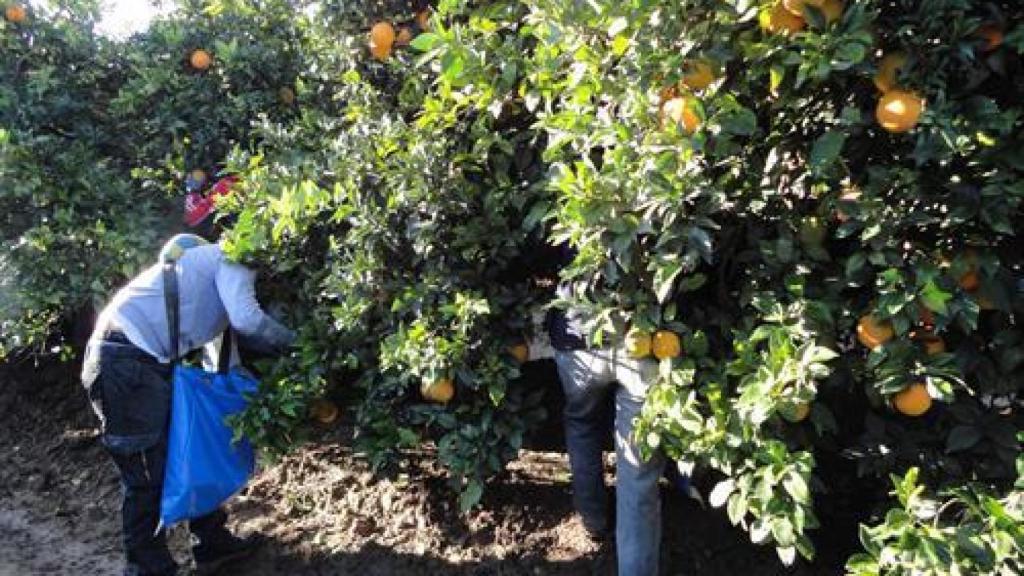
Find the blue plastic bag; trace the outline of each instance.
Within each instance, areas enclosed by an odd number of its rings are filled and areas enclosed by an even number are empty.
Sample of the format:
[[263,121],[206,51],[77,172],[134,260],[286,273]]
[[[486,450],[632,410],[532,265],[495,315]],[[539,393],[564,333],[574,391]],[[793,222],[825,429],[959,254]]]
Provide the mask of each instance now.
[[246,396],[256,393],[258,385],[256,380],[236,370],[222,374],[178,365],[174,371],[168,450],[161,505],[161,527],[167,527],[182,520],[197,518],[212,512],[245,485],[254,470],[255,458],[251,444],[245,439],[232,443],[233,433],[224,420],[244,410],[248,402]]

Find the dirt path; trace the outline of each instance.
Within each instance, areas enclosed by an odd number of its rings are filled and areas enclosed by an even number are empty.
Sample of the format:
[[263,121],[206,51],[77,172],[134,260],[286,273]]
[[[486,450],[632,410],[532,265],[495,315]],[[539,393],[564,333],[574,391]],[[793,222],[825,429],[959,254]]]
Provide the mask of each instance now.
[[[268,537],[268,544],[253,558],[222,573],[254,576],[297,575],[409,576],[414,575],[574,576],[615,574],[613,552],[590,541],[572,511],[567,459],[561,452],[527,451],[488,487],[481,509],[463,516],[430,452],[408,456],[405,466],[388,477],[373,477],[364,461],[350,451],[350,431],[335,430],[260,473],[229,505],[232,529],[241,533],[257,532]],[[0,368],[0,530],[0,576],[51,574],[103,576],[120,573],[119,488],[115,472],[99,443],[95,423],[73,378],[64,371],[11,380]],[[771,550],[749,546],[745,534],[729,525],[719,511],[705,510],[666,483],[662,561],[668,576],[720,576],[742,574],[753,576],[839,574],[844,553],[822,554],[823,560],[789,570],[782,569]],[[171,532],[172,552],[182,563],[188,560],[186,531],[179,527]]]
[[89,574],[93,576],[117,576],[120,572],[120,553],[115,547],[98,542],[80,541],[61,520],[35,516],[25,509],[12,508],[5,504],[0,505],[0,576],[19,576],[41,574]]

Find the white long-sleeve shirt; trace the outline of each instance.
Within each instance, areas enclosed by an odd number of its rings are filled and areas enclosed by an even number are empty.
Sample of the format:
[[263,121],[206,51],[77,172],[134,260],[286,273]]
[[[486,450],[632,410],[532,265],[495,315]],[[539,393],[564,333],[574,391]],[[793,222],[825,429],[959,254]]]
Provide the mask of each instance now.
[[[255,296],[255,272],[241,265],[228,261],[217,244],[188,248],[176,262],[179,292],[179,354],[183,355],[214,340],[230,325],[237,332],[259,341],[270,348],[284,347],[294,339],[294,334],[262,311]],[[102,313],[97,326],[101,329],[106,326],[106,319],[113,320],[134,345],[165,363],[171,360],[162,264],[158,263],[145,271],[120,290]]]

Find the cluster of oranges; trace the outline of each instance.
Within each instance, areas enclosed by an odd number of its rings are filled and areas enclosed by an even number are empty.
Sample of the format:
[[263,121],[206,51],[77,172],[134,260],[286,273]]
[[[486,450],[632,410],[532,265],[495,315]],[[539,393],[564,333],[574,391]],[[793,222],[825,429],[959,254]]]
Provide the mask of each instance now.
[[411,23],[400,25],[397,30],[390,22],[384,21],[377,22],[371,27],[369,35],[369,49],[373,57],[381,61],[387,60],[390,56],[394,47],[407,45],[412,41],[414,34],[414,28],[421,32],[429,29],[430,9],[429,7],[418,12]]
[[659,360],[675,358],[681,354],[681,343],[678,335],[668,330],[658,330],[652,334],[634,326],[626,335],[624,344],[627,352],[633,359],[643,359],[652,355]]
[[[928,392],[926,384],[918,382],[910,385],[894,395],[891,399],[893,407],[902,414],[914,417],[923,415],[931,408],[932,398]],[[891,321],[881,319],[871,313],[859,319],[856,330],[856,334],[860,343],[866,347],[873,350],[892,340],[896,334]],[[922,338],[926,352],[930,355],[938,354],[945,351],[945,345],[941,338],[931,333],[932,327],[925,325],[926,336]]]
[[769,9],[761,13],[759,21],[761,28],[770,33],[785,35],[793,34],[806,28],[805,7],[812,7],[822,13],[828,26],[839,20],[844,12],[845,6],[842,0],[780,0]]
[[661,104],[660,115],[660,122],[663,129],[673,124],[686,135],[693,134],[700,125],[701,119],[697,111],[697,100],[694,94],[707,89],[718,80],[713,62],[706,59],[696,59],[685,63],[683,74],[680,83],[663,88],[660,93]]

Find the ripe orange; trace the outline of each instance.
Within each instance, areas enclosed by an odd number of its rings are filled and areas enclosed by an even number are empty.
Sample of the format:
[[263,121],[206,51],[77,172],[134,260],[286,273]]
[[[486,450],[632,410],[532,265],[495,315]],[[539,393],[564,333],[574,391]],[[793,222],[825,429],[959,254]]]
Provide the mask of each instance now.
[[803,16],[803,7],[807,5],[821,8],[825,1],[826,0],[782,0],[782,5],[789,13],[802,18]]
[[893,398],[893,403],[896,410],[905,415],[914,417],[922,415],[928,411],[932,404],[932,399],[928,393],[926,385],[922,383],[915,383],[898,393]]
[[1001,46],[1004,40],[1004,33],[998,25],[994,24],[987,24],[977,28],[976,35],[985,41],[983,48],[983,52],[992,52]]
[[427,7],[419,12],[415,15],[415,21],[418,26],[420,30],[425,31],[429,29],[429,22],[431,14],[431,8]]
[[668,121],[670,121],[679,127],[685,134],[691,134],[695,132],[700,123],[700,118],[693,109],[691,102],[687,98],[679,97],[675,97],[667,101],[662,105],[661,112],[661,121],[663,129]]
[[685,87],[695,91],[702,90],[711,85],[715,80],[715,74],[709,62],[702,60],[690,64],[683,76],[682,83]]
[[925,104],[924,100],[914,93],[900,89],[893,89],[881,96],[876,109],[876,118],[879,124],[886,130],[893,133],[901,133],[909,131],[917,125]]
[[652,340],[651,335],[644,331],[634,327],[626,334],[624,345],[629,356],[635,359],[645,358],[651,354]]
[[520,364],[526,363],[529,359],[529,348],[527,344],[523,343],[519,343],[509,347],[509,352],[516,360]]
[[961,276],[958,280],[959,287],[968,292],[976,292],[980,287],[980,278],[976,270],[972,269]]
[[792,423],[798,423],[803,421],[809,416],[811,409],[810,403],[800,403],[795,405],[784,406],[780,411],[780,413],[784,419]]
[[395,40],[395,45],[399,46],[403,46],[407,45],[412,41],[413,35],[411,29],[407,26],[402,26],[399,30]]
[[885,55],[878,64],[878,68],[873,80],[874,84],[881,92],[885,93],[896,87],[899,74],[905,65],[907,58],[906,54],[902,52],[894,52]]
[[679,356],[681,352],[681,346],[679,336],[672,332],[667,330],[659,330],[653,335],[651,348],[655,357],[660,360],[668,358],[675,358]]
[[831,24],[837,21],[842,17],[845,7],[842,0],[825,0],[823,4],[819,6],[825,17],[827,24]]
[[371,27],[369,45],[372,55],[379,60],[386,60],[390,55],[395,39],[395,32],[393,26],[387,22],[378,22]]
[[762,12],[759,17],[759,22],[762,29],[770,33],[775,33],[785,35],[793,34],[800,31],[805,27],[806,23],[801,17],[793,14],[780,2],[774,5],[770,10]]
[[887,320],[880,320],[871,313],[860,318],[856,330],[857,338],[860,343],[866,347],[873,350],[891,340],[895,334],[892,324]]
[[938,336],[932,335],[920,338],[924,346],[925,351],[928,356],[932,356],[946,352],[946,346],[944,340]]
[[286,105],[290,105],[294,103],[296,96],[293,90],[289,87],[285,86],[286,87],[281,87],[278,91],[278,97],[281,103]]
[[190,63],[193,68],[201,71],[205,71],[212,65],[213,59],[210,53],[202,49],[197,49],[192,52],[189,59]]
[[449,378],[443,377],[436,380],[430,381],[425,380],[421,385],[421,394],[426,400],[444,404],[448,403],[454,397],[454,382]]
[[5,9],[5,19],[14,24],[23,24],[27,19],[27,11],[24,6],[17,4],[10,4]]
[[328,425],[336,421],[339,414],[339,409],[334,403],[329,400],[323,399],[316,399],[310,406],[310,414],[319,424]]

